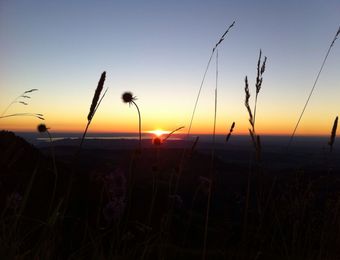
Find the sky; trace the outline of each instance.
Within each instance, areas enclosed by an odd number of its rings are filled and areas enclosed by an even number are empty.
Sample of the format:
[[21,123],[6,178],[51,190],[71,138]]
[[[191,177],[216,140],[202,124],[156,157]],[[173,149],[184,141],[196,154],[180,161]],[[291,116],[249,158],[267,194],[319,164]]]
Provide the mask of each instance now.
[[[40,90],[32,93],[27,106],[17,103],[12,105],[6,114],[19,113],[40,113],[44,115],[45,122],[52,132],[67,131],[83,131],[87,122],[87,116],[94,92],[102,72],[106,71],[105,87],[109,88],[90,126],[90,132],[138,132],[138,115],[135,107],[123,103],[121,97],[126,90],[132,92],[141,111],[143,132],[157,129],[172,130],[185,125],[184,132],[188,130],[191,116],[202,78],[213,48],[230,23],[236,22],[218,48],[217,115],[216,133],[223,134],[228,132],[231,124],[235,121],[235,134],[246,134],[249,128],[248,115],[244,103],[244,79],[247,74],[249,81],[252,107],[254,100],[257,61],[260,48],[267,61],[262,87],[258,97],[256,120],[256,130],[258,134],[291,134],[314,82],[328,48],[340,24],[340,2],[336,0],[296,0],[231,1],[213,0],[151,1],[87,0],[34,1],[0,0],[0,114],[10,102],[24,91],[35,88]],[[308,106],[297,131],[298,135],[329,135],[334,120],[340,110],[340,39],[338,39],[332,49]],[[216,55],[212,60],[204,83],[191,129],[191,133],[212,133],[213,126],[216,79]],[[41,120],[31,117],[0,118],[0,128],[13,131],[34,131]]]

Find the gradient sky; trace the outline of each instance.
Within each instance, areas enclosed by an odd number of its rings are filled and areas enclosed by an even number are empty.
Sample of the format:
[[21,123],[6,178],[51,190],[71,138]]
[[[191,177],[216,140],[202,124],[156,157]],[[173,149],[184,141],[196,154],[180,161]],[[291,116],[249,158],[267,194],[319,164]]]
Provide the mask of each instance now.
[[[35,112],[44,114],[51,131],[82,131],[87,123],[86,119],[95,89],[101,73],[105,70],[107,74],[105,85],[109,90],[93,120],[90,131],[117,132],[138,130],[138,119],[136,110],[121,101],[121,94],[125,91],[131,91],[138,98],[137,103],[141,109],[144,131],[160,128],[171,130],[183,125],[188,127],[194,104],[202,77],[213,47],[227,27],[235,20],[235,25],[219,48],[219,68],[217,133],[226,133],[232,122],[236,122],[235,134],[246,134],[249,126],[247,112],[244,106],[244,76],[248,75],[251,93],[254,93],[257,60],[260,47],[268,59],[263,85],[258,99],[257,130],[258,134],[291,134],[328,48],[340,24],[340,0],[311,0],[221,1],[217,0],[205,1],[184,0],[180,1],[87,1],[83,0],[35,1],[1,0],[0,5],[0,114],[16,96],[31,88],[38,88],[39,92],[34,92],[28,106],[14,104],[7,113],[24,112]],[[333,47],[297,134],[328,134],[340,109],[340,38]],[[215,72],[215,62],[213,58],[201,95],[192,129],[192,133],[211,133],[213,127]],[[0,129],[35,131],[39,119],[18,117],[0,120]]]

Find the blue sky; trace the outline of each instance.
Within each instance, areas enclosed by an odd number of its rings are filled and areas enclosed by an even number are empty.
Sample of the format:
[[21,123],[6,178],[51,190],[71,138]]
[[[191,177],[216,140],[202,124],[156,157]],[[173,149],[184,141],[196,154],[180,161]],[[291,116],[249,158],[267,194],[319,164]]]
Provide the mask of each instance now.
[[[329,45],[340,24],[340,1],[332,1],[144,1],[19,1],[13,0],[0,2],[0,74],[0,111],[13,98],[25,90],[32,88],[39,88],[25,111],[44,113],[48,124],[56,130],[83,128],[96,84],[102,71],[107,70],[106,84],[110,89],[93,123],[93,130],[117,131],[122,128],[130,131],[136,128],[135,111],[121,103],[120,96],[126,90],[132,91],[138,98],[146,129],[162,128],[166,129],[188,124],[201,79],[213,46],[228,26],[235,20],[236,24],[219,48],[218,132],[222,132],[235,120],[240,134],[246,132],[248,127],[247,114],[244,105],[244,78],[247,74],[252,87],[256,76],[256,66],[259,49],[268,57],[267,69],[259,98],[258,129],[265,133],[288,133],[294,126]],[[339,114],[340,56],[340,43],[336,41],[300,128],[300,133],[311,133],[328,132],[335,116]],[[193,126],[193,131],[210,131],[212,122],[215,68],[213,61],[207,76]],[[37,122],[32,119],[7,119],[2,121],[5,129],[34,129]],[[12,112],[21,111],[22,107],[12,107]]]

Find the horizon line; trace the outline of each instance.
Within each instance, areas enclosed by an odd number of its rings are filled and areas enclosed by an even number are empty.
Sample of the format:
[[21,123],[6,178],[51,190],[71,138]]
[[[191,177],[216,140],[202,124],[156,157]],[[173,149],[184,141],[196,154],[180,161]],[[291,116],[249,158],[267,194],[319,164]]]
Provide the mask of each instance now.
[[[89,131],[88,134],[107,134],[133,134],[137,135],[140,133],[136,132],[125,132],[117,131],[119,132],[111,131],[92,131],[94,132]],[[284,133],[261,133],[258,135],[263,136],[284,137],[290,136],[292,134],[288,133],[286,134]],[[331,135],[323,134],[296,134],[297,137],[328,137]],[[59,131],[51,131],[51,133],[62,134],[67,134],[65,133],[74,134],[83,134],[83,131],[74,131],[70,130],[68,131],[66,130],[62,131],[58,130]],[[36,131],[28,130],[9,130],[3,129],[0,131],[5,131],[17,133],[27,133],[31,134],[35,133],[40,134]],[[204,136],[213,135],[212,133],[204,133],[200,132],[202,133],[192,133],[188,136],[206,135]],[[249,134],[245,133],[234,133],[233,136],[249,136]],[[178,132],[173,134],[174,135],[185,135],[188,133],[184,132]],[[147,131],[143,131],[142,134],[152,135],[154,134]],[[215,134],[219,136],[223,135],[227,136],[227,133],[217,133]]]

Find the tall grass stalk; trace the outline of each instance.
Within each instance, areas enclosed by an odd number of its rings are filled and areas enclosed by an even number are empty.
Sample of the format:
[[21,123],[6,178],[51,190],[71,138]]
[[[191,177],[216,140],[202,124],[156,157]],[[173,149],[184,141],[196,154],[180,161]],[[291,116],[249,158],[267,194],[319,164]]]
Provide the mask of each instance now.
[[[224,40],[230,29],[234,26],[235,22],[235,20],[227,29],[220,38],[213,48],[206,67],[202,78],[197,96],[195,102],[192,114],[190,120],[190,122],[186,137],[187,140],[190,135],[192,126],[195,114],[201,93],[203,86],[205,81],[206,75],[210,66],[211,61],[216,49]],[[174,190],[174,194],[177,194],[179,183],[183,169],[186,155],[186,151],[184,148],[179,164]],[[171,217],[174,206],[174,203],[171,203],[169,208],[169,212],[168,216]],[[165,221],[165,222],[168,229],[170,224],[170,220],[168,217]],[[206,245],[203,251],[203,258],[207,257],[206,256]],[[197,140],[194,144],[195,146],[198,140],[199,139],[195,139]],[[204,244],[206,244],[206,239],[204,239]],[[193,149],[190,150],[193,151]],[[207,206],[210,207],[210,205]]]
[[211,201],[212,191],[212,184],[214,172],[215,147],[216,139],[216,129],[217,109],[217,104],[218,84],[218,50],[216,50],[216,64],[215,85],[215,93],[214,98],[215,96],[214,105],[214,112],[213,133],[213,144],[211,158],[210,176],[209,177],[210,181],[208,187],[208,197],[206,213],[205,229],[204,234],[203,254],[202,257],[203,260],[206,259],[206,253],[207,243],[208,233],[209,217]]
[[192,113],[188,130],[187,134],[187,138],[190,134],[194,117],[198,103],[203,85],[205,81],[206,75],[208,71],[211,61],[215,51],[220,44],[222,43],[230,29],[234,26],[235,22],[234,20],[233,22],[227,29],[216,44],[212,50],[212,52],[209,59],[205,70],[203,76],[199,89],[194,106],[193,112]]
[[[210,66],[211,61],[216,49],[224,40],[226,36],[235,23],[235,21],[233,21],[233,22],[227,29],[220,38],[213,48],[205,70],[203,76],[195,102],[193,110],[190,121],[189,127],[187,132],[186,139],[188,139],[189,135],[190,135],[193,122],[198,103],[201,93],[202,88],[205,81],[206,75]],[[184,150],[180,161],[179,166],[178,174],[175,186],[175,193],[176,193],[181,175],[182,169],[184,165],[184,161],[186,154],[186,150]]]
[[334,37],[327,51],[320,68],[318,72],[315,80],[309,94],[301,112],[297,122],[295,126],[292,134],[290,138],[288,143],[288,147],[290,147],[301,120],[304,114],[308,104],[310,100],[315,88],[325,64],[328,57],[332,48],[340,33],[340,25],[339,28]]
[[104,97],[107,92],[107,88],[101,97],[100,96],[100,95],[102,91],[106,77],[106,72],[104,71],[101,75],[101,76],[94,94],[87,119],[87,123],[83,134],[79,145],[74,155],[74,158],[72,162],[71,173],[65,198],[65,202],[64,213],[66,212],[68,202],[70,197],[73,180],[75,169],[75,167],[78,162],[80,152],[87,133],[89,127],[96,112]]
[[253,144],[255,149],[256,157],[257,162],[260,162],[261,158],[261,146],[260,139],[259,135],[257,135],[255,127],[257,102],[258,96],[258,95],[262,86],[263,80],[263,73],[265,72],[265,68],[267,59],[265,56],[261,66],[261,62],[262,52],[260,49],[260,52],[257,64],[257,73],[256,82],[255,84],[256,90],[254,108],[254,113],[252,110],[250,106],[250,99],[251,95],[250,93],[248,79],[246,75],[245,80],[245,106],[248,112],[249,117],[249,121],[251,128],[249,128],[249,133]]
[[[257,164],[259,165],[261,158],[261,143],[260,136],[256,132],[255,122],[256,114],[257,100],[263,81],[263,73],[265,72],[265,68],[267,57],[265,57],[261,65],[262,50],[260,52],[257,64],[257,74],[255,86],[256,90],[255,99],[254,110],[254,114],[250,106],[250,99],[251,95],[250,93],[248,79],[246,75],[245,80],[245,106],[247,110],[249,118],[250,128],[248,128],[251,139],[253,145],[255,150],[255,156]],[[248,221],[248,214],[250,199],[251,170],[250,164],[251,160],[249,162],[249,171],[248,175],[246,195],[245,204],[245,209],[243,221],[243,241],[245,241],[247,229]]]
[[[208,71],[211,61],[217,47],[222,43],[229,31],[233,26],[234,26],[235,22],[234,20],[233,22],[227,29],[220,38],[213,48],[205,70],[203,76],[199,89],[195,102],[193,111],[191,117],[189,127],[187,132],[186,139],[188,139],[189,135],[190,135],[194,117],[197,107],[201,92],[203,85],[205,81],[206,75]],[[181,159],[179,163],[178,172],[174,190],[175,194],[176,194],[181,176],[182,170],[183,170],[184,162],[186,155],[186,151],[184,148]]]
[[86,126],[82,137],[81,140],[78,151],[79,152],[81,148],[86,135],[89,127],[96,112],[98,108],[108,89],[107,88],[101,98],[100,95],[103,89],[104,84],[106,77],[106,72],[104,71],[101,75],[101,76],[94,94],[90,108],[89,115],[88,113],[87,119],[88,121]]

